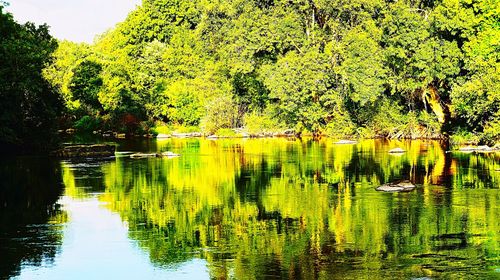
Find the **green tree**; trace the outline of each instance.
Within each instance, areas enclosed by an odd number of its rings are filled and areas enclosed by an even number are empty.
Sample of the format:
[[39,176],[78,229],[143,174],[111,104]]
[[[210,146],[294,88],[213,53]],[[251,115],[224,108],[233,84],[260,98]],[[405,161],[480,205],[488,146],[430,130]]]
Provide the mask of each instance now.
[[266,65],[263,69],[264,83],[270,91],[269,98],[276,100],[276,111],[278,116],[288,125],[301,130],[302,127],[314,133],[319,133],[321,129],[325,127],[328,122],[334,108],[336,99],[339,94],[332,89],[332,72],[327,57],[316,49],[311,49],[306,53],[302,54],[295,51],[288,52],[285,56],[279,58],[275,65]]
[[[54,136],[57,128],[57,118],[62,108],[60,99],[58,94],[42,76],[42,70],[51,60],[51,54],[57,47],[57,41],[50,36],[47,25],[38,26],[28,23],[21,25],[15,22],[11,14],[4,12],[0,4],[0,132],[0,146],[8,150],[13,146],[25,149],[49,149],[56,141]],[[44,139],[42,142],[37,139]]]
[[51,83],[51,85],[59,91],[65,103],[66,108],[70,114],[74,111],[79,108],[80,104],[79,101],[73,98],[73,94],[70,89],[70,85],[74,75],[74,69],[84,61],[93,55],[93,51],[90,45],[83,43],[79,44],[64,40],[64,41],[59,42],[57,50],[52,54],[53,60],[48,67],[43,70],[44,77]]
[[497,139],[494,129],[500,122],[496,114],[499,108],[498,87],[498,0],[422,0],[416,1],[348,0],[250,0],[145,0],[126,20],[99,37],[93,46],[63,42],[54,56],[56,61],[44,73],[53,86],[60,90],[69,110],[78,107],[78,98],[73,98],[75,88],[68,88],[76,72],[83,74],[77,67],[84,61],[94,61],[102,67],[98,72],[103,85],[82,89],[94,96],[96,91],[105,116],[117,120],[128,114],[142,120],[193,125],[210,122],[216,127],[228,127],[213,123],[216,104],[230,104],[236,108],[236,117],[230,121],[232,126],[240,126],[257,117],[245,119],[246,115],[273,117],[282,125],[316,133],[377,135],[392,137],[413,137],[435,135],[461,127],[473,133],[487,133],[489,139]]
[[441,122],[445,122],[446,114],[441,102],[449,97],[447,89],[460,72],[460,67],[461,52],[456,41],[449,41],[432,34],[431,23],[428,17],[429,11],[416,9],[409,5],[399,2],[390,6],[382,23],[384,32],[382,39],[382,44],[385,48],[387,66],[390,70],[388,78],[393,93],[401,94],[406,104],[410,110],[417,110],[428,104],[437,116]]
[[71,91],[74,99],[79,100],[81,104],[85,106],[87,111],[90,112],[94,110],[98,110],[102,108],[98,98],[98,94],[101,90],[103,83],[101,76],[102,67],[99,63],[89,60],[87,60],[80,63],[74,70],[73,76],[70,83],[69,88]]
[[477,14],[473,21],[472,27],[463,28],[464,32],[467,36],[463,47],[465,55],[465,69],[469,72],[458,83],[452,90],[452,110],[459,124],[464,124],[467,130],[478,133],[485,132],[483,141],[490,142],[500,141],[500,134],[498,129],[500,126],[500,117],[498,113],[500,110],[500,19],[497,14],[500,6],[496,1],[479,1],[473,6],[477,10]]

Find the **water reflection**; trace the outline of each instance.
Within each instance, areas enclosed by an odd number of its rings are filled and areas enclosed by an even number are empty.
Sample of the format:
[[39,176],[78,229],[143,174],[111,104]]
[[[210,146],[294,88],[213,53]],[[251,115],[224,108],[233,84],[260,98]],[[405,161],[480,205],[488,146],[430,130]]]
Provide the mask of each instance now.
[[65,212],[61,211],[60,205],[56,203],[63,190],[60,174],[59,163],[43,158],[2,158],[0,164],[0,280],[19,274],[22,265],[35,265],[50,264],[59,251],[63,234],[61,225],[66,219]]
[[[135,247],[128,237],[128,228],[117,213],[110,212],[94,195],[90,195],[83,199],[76,199],[66,196],[60,202],[68,213],[69,220],[64,229],[64,236],[60,252],[52,266],[24,266],[20,275],[19,279],[163,279],[204,279],[209,278],[204,268],[205,262],[199,259],[192,259],[172,269],[165,270],[161,269],[155,269],[150,263],[146,255]],[[182,277],[184,273],[190,277]]]
[[[136,160],[120,158],[101,166],[105,191],[98,198],[129,224],[129,238],[136,241],[157,267],[171,266],[196,258],[206,259],[211,278],[261,279],[269,277],[334,279],[436,277],[471,277],[481,279],[498,277],[500,245],[500,227],[498,155],[446,154],[440,143],[421,141],[405,142],[367,141],[352,146],[335,145],[328,139],[320,142],[277,139],[255,140],[170,140],[153,144],[148,149],[159,151],[169,150],[182,154],[181,158]],[[383,183],[407,178],[420,186],[412,193],[390,194],[376,192],[374,188]],[[404,147],[408,153],[395,157],[387,152],[394,147]],[[68,169],[64,171],[66,184],[71,186],[71,177],[78,173]]]
[[[21,278],[72,278],[79,275],[89,278],[141,278],[238,279],[289,278],[320,279],[408,279],[422,277],[453,279],[499,279],[500,272],[500,154],[447,154],[441,143],[433,141],[404,142],[368,140],[355,145],[335,145],[330,139],[321,141],[274,139],[220,140],[170,139],[157,142],[123,142],[119,149],[123,151],[172,151],[183,155],[178,158],[131,159],[123,155],[103,161],[87,160],[61,162],[57,167],[46,163],[36,163],[13,172],[20,164],[11,162],[0,165],[5,178],[0,195],[2,210],[14,205],[26,212],[26,219],[16,219],[14,210],[2,211],[1,277],[21,274]],[[419,186],[411,193],[381,193],[374,190],[382,183],[408,179]],[[33,234],[35,242],[23,242],[33,224],[48,230]],[[408,151],[401,155],[392,155],[387,152],[397,146]],[[13,193],[20,185],[27,185],[21,196]],[[52,266],[45,266],[34,259],[54,262]],[[43,174],[60,174],[51,179]],[[63,194],[60,185],[61,177],[65,186]]]

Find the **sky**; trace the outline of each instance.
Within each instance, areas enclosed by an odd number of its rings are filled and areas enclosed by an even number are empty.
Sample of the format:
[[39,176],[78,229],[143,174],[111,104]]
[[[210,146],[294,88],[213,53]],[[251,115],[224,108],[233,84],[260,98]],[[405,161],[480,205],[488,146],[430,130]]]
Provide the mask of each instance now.
[[29,21],[38,24],[47,23],[50,27],[51,34],[58,39],[64,39],[76,42],[83,42],[92,43],[96,35],[101,34],[125,19],[128,13],[141,3],[141,0],[6,0],[10,5],[5,9],[12,13],[17,22],[22,23]]

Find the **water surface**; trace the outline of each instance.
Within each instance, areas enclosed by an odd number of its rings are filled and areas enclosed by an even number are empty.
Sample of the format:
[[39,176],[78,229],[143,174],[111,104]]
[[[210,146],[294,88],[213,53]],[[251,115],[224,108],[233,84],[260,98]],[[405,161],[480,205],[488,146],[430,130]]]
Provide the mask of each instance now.
[[[182,154],[177,158],[130,159],[125,152],[112,158],[63,161],[40,158],[5,158],[0,163],[0,278],[39,279],[277,279],[418,279],[500,279],[500,154],[470,154],[448,153],[441,143],[433,141],[414,141],[408,142],[367,140],[354,145],[336,145],[329,139],[319,141],[282,139],[210,140],[194,139],[171,139],[160,141],[126,141],[119,144],[118,151],[171,151]],[[382,183],[408,179],[418,186],[410,193],[381,193],[374,189]],[[396,146],[406,149],[407,153],[393,156],[387,152]]]

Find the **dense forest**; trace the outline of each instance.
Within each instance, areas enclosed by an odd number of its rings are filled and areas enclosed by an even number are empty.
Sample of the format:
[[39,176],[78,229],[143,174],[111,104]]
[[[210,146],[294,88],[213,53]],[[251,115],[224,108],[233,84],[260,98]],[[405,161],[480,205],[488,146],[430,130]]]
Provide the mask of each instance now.
[[18,25],[8,13],[0,13],[1,58],[0,74],[0,141],[7,143],[21,139],[35,141],[37,129],[47,133],[52,129],[50,124],[58,124],[60,129],[75,128],[80,131],[109,130],[130,134],[178,131],[202,131],[206,134],[228,134],[231,128],[241,128],[249,134],[269,133],[291,129],[296,133],[345,137],[438,138],[451,135],[454,141],[492,143],[500,141],[500,2],[496,0],[334,0],[143,0],[142,4],[129,14],[126,20],[97,38],[92,45],[65,41],[57,43],[48,34],[46,26]]

